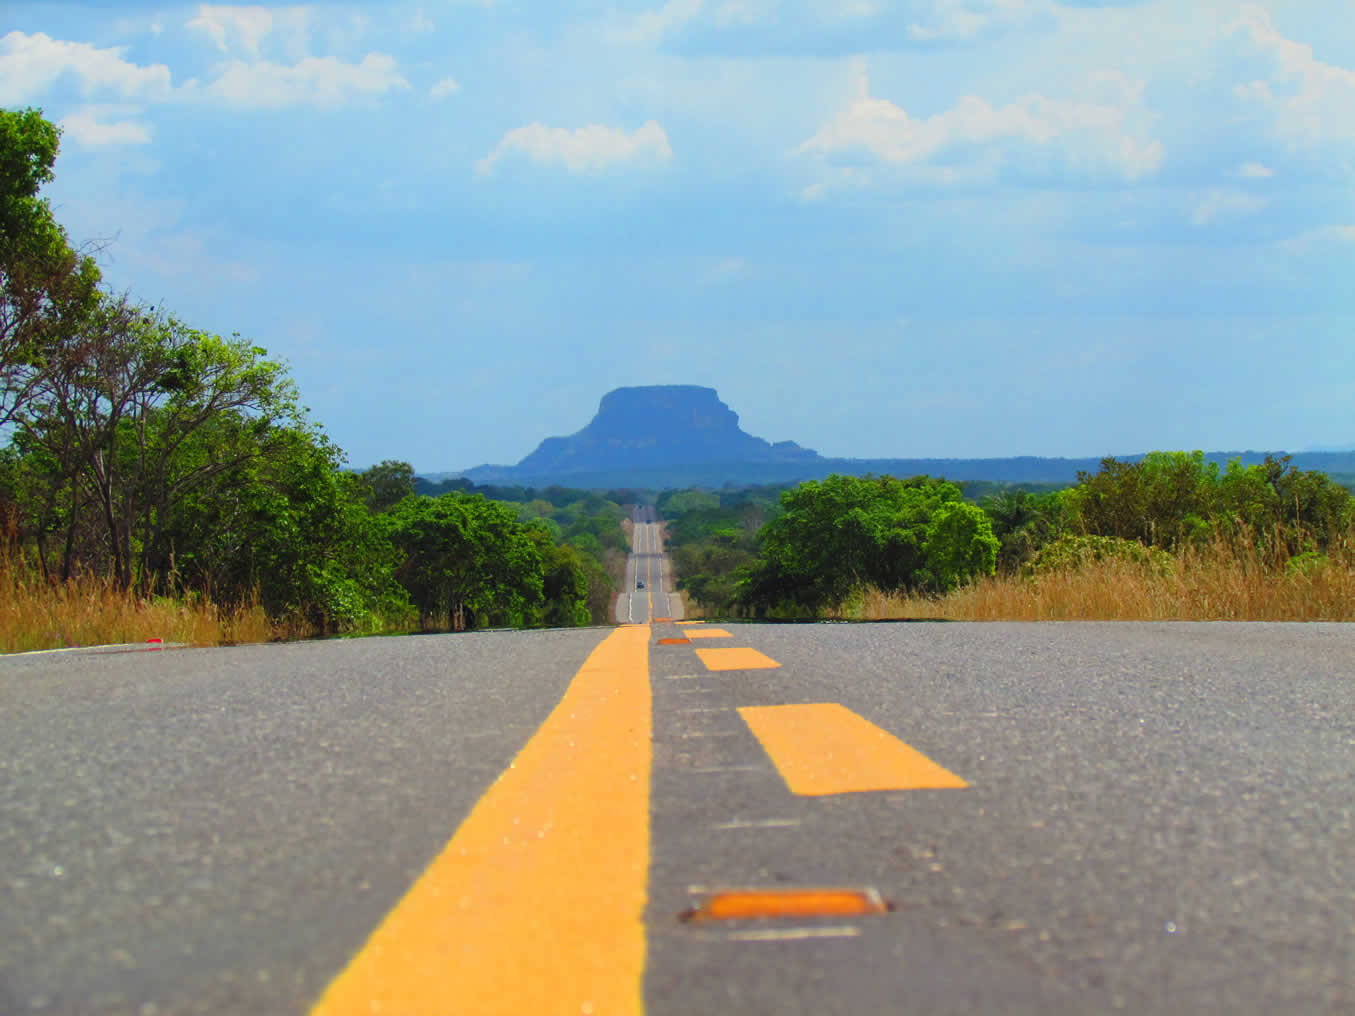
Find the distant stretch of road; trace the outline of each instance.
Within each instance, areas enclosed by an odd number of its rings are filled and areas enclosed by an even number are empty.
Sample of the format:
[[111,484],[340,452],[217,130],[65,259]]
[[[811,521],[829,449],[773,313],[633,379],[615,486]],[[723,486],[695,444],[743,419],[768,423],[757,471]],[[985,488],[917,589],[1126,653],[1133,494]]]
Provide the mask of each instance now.
[[676,621],[684,618],[681,598],[673,591],[670,565],[664,551],[662,524],[656,521],[655,510],[649,506],[637,506],[632,511],[632,552],[627,561],[625,588],[617,598],[616,619],[618,623],[648,623],[656,618],[665,618]]
[[[0,1014],[616,1014],[659,1016],[942,1013],[1327,1014],[1355,1012],[1355,626],[1330,624],[711,624],[650,621],[599,629],[479,633],[158,652],[77,652],[0,658]],[[671,611],[646,580],[644,613]],[[658,549],[637,535],[637,558]]]

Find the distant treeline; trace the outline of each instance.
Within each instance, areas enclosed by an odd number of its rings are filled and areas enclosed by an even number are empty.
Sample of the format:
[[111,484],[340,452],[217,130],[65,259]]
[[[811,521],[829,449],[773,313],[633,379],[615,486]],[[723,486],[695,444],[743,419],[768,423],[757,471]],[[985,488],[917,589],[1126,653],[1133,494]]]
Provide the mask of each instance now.
[[660,497],[679,586],[709,613],[780,617],[815,617],[865,593],[941,595],[973,579],[998,573],[1031,575],[1113,557],[1163,568],[1189,548],[1238,548],[1280,570],[1322,567],[1331,551],[1355,545],[1355,500],[1348,489],[1321,472],[1297,469],[1287,456],[1248,464],[1237,458],[1222,468],[1201,452],[1152,452],[1133,461],[1108,458],[1059,489],[953,483],[925,476],[907,478],[834,476],[788,488],[761,488],[737,492],[674,492]]
[[[744,462],[669,464],[648,469],[597,470],[553,476],[526,476],[516,467],[480,467],[467,471],[467,479],[479,484],[545,486],[560,483],[576,489],[623,490],[741,489],[746,487],[790,485],[835,475],[943,476],[953,483],[982,483],[1029,486],[1035,485],[1066,486],[1077,483],[1079,474],[1098,470],[1102,458],[1057,458],[1026,456],[1007,458],[824,459],[789,462]],[[1288,455],[1294,468],[1346,475],[1355,474],[1355,452],[1302,452]],[[1245,466],[1262,464],[1267,457],[1278,458],[1283,452],[1243,451],[1204,452],[1206,461],[1225,467],[1233,460]],[[1145,454],[1118,456],[1117,461],[1136,462],[1144,460]]]

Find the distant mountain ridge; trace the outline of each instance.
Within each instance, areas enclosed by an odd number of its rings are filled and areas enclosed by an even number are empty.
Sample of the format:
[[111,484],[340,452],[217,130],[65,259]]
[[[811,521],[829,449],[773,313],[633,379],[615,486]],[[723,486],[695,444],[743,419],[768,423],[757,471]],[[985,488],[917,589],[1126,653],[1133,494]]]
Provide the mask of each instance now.
[[[1079,471],[1097,472],[1102,457],[1078,458],[1023,457],[971,459],[943,458],[875,459],[826,458],[791,441],[772,443],[742,431],[737,414],[721,401],[714,388],[688,385],[621,387],[603,396],[593,420],[573,435],[547,438],[517,465],[481,465],[457,474],[434,474],[438,477],[462,476],[477,484],[654,489],[784,483],[823,478],[833,473],[943,476],[951,480],[1008,483],[1073,483]],[[1291,458],[1296,468],[1355,474],[1355,451],[1295,452]],[[1207,458],[1222,465],[1237,457],[1247,466],[1284,452],[1245,451],[1207,453]],[[1142,454],[1116,455],[1125,462],[1140,459]]]
[[594,418],[581,430],[569,436],[547,438],[516,466],[478,466],[461,474],[477,483],[514,483],[545,478],[563,478],[576,475],[611,474],[689,466],[733,467],[752,464],[805,465],[824,461],[818,454],[791,441],[772,443],[742,431],[736,414],[721,400],[714,388],[688,385],[621,387],[604,395]]

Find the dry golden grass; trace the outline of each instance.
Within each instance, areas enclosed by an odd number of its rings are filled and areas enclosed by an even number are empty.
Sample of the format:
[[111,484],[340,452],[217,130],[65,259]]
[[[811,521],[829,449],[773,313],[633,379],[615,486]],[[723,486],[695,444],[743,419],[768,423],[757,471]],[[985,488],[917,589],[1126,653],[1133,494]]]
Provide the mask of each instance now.
[[1355,563],[1348,548],[1303,568],[1287,567],[1284,560],[1267,559],[1250,546],[1230,547],[1220,543],[1201,551],[1191,550],[1176,558],[1175,566],[1166,572],[1129,561],[1111,559],[1033,577],[1004,576],[982,579],[940,598],[887,596],[873,590],[840,616],[865,619],[930,618],[961,620],[1026,620],[1355,621]]
[[164,598],[142,599],[105,579],[83,578],[52,585],[20,564],[0,557],[0,653],[104,644],[141,643],[156,637],[165,642],[205,646],[242,642],[256,642],[310,633],[293,631],[294,625],[275,625],[257,602],[226,610],[200,597],[181,601]]

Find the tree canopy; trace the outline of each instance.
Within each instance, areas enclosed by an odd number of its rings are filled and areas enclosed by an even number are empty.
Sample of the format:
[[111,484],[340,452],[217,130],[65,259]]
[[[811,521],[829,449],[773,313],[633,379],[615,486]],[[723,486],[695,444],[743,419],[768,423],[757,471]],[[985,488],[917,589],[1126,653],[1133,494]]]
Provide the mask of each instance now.
[[620,506],[594,493],[553,490],[541,521],[520,518],[520,508],[459,491],[435,498],[416,496],[413,466],[390,459],[357,474],[301,406],[286,365],[250,340],[197,328],[165,311],[102,290],[92,259],[75,253],[39,191],[51,178],[61,132],[36,110],[0,111],[0,428],[8,443],[0,452],[0,521],[8,552],[54,584],[80,576],[100,576],[138,597],[193,596],[224,604],[254,603],[300,630],[332,632],[406,624],[422,613],[426,622],[461,629],[491,624],[582,624],[607,619],[613,587],[600,558],[621,546]]
[[42,186],[53,179],[53,168],[59,148],[60,129],[34,108],[20,111],[0,110],[0,428],[22,409],[46,371],[59,357],[63,342],[68,342],[97,297],[100,274],[92,258],[73,251],[64,230],[54,221],[49,204],[38,195]]
[[906,590],[943,591],[976,574],[993,574],[998,543],[982,510],[965,502],[957,485],[923,476],[901,481],[891,477],[854,477],[834,475],[821,482],[811,481],[781,494],[782,512],[760,532],[761,554],[745,575],[740,596],[746,604],[762,611],[780,606],[814,611],[844,602],[851,594],[868,586],[887,592]]

